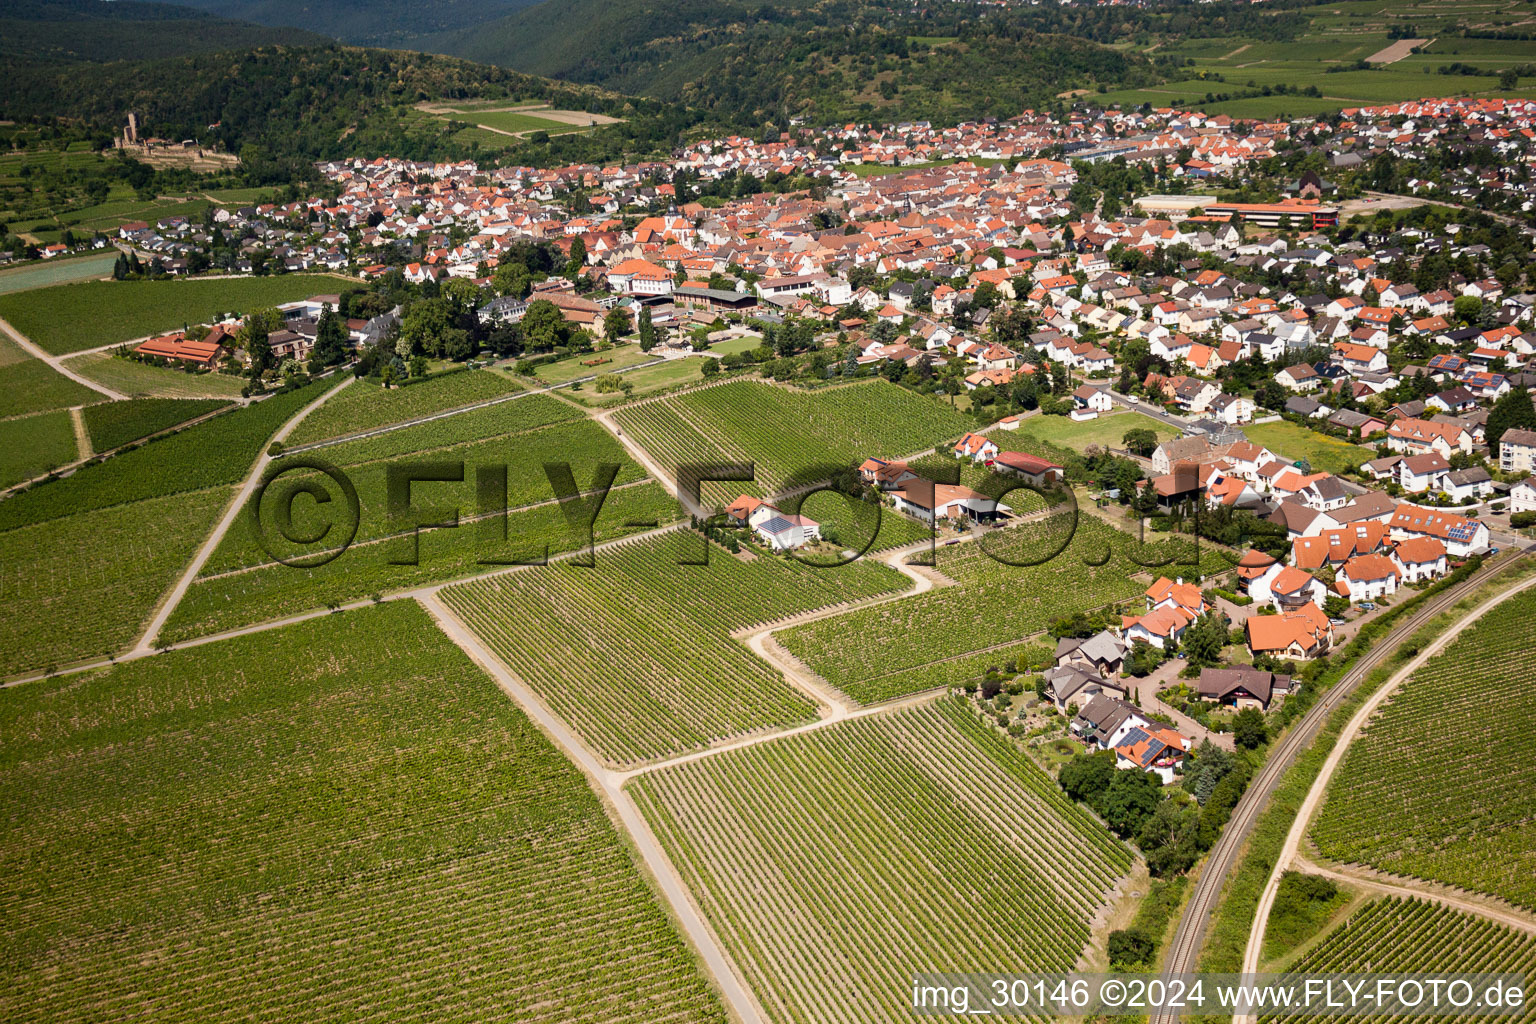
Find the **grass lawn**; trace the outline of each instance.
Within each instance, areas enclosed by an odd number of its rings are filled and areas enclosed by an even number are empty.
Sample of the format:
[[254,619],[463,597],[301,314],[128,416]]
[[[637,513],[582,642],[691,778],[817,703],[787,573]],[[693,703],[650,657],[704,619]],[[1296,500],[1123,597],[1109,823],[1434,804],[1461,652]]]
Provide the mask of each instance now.
[[[705,357],[686,357],[667,361],[622,374],[622,379],[632,384],[633,390],[630,397],[639,397],[677,384],[704,380],[700,368]],[[627,400],[620,392],[603,394],[596,391],[593,383],[583,384],[579,392],[562,392],[577,398],[585,404],[605,407],[619,404]]]
[[470,118],[474,123],[509,132],[529,132],[541,130],[553,133],[569,130],[576,126],[564,122],[515,111],[482,111],[471,114]]
[[1288,421],[1279,421],[1241,428],[1248,439],[1266,447],[1278,456],[1294,461],[1306,459],[1316,471],[1341,472],[1375,458],[1375,450],[1323,435]]
[[115,249],[111,253],[52,259],[41,263],[0,271],[0,295],[73,281],[110,276],[117,256]]
[[[1120,412],[1101,415],[1092,421],[1076,422],[1065,416],[1034,416],[1020,423],[1019,432],[1030,434],[1041,440],[1080,451],[1092,444],[1123,448],[1123,434],[1132,429],[1151,429],[1157,434],[1159,441],[1170,439],[1178,434],[1174,429],[1156,420],[1136,412]],[[1005,441],[1009,432],[997,432],[993,435],[1003,449],[1008,447]]]
[[132,398],[160,397],[167,398],[235,398],[239,396],[246,378],[216,372],[195,374],[175,369],[152,366],[116,356],[111,352],[98,352],[67,359],[68,368],[83,376]]
[[709,351],[723,355],[739,354],[751,351],[762,345],[763,340],[759,335],[733,338],[711,345]]
[[64,354],[146,336],[161,331],[170,331],[226,313],[243,314],[255,309],[340,290],[347,279],[329,275],[281,275],[277,276],[184,281],[168,280],[123,282],[95,281],[61,285],[0,296],[0,316],[50,353]]
[[858,177],[869,177],[902,173],[929,168],[947,166],[957,161],[951,160],[940,160],[938,161],[922,162],[899,167],[881,164],[863,164],[843,165],[840,169],[850,171]]
[[0,422],[0,487],[6,487],[37,476],[74,460],[78,454],[71,414],[67,409]]
[[[579,377],[611,372],[649,361],[655,357],[641,351],[638,345],[626,344],[602,352],[582,353],[536,367],[535,374],[538,380],[548,384],[564,383]],[[586,365],[595,360],[608,360],[597,365]]]

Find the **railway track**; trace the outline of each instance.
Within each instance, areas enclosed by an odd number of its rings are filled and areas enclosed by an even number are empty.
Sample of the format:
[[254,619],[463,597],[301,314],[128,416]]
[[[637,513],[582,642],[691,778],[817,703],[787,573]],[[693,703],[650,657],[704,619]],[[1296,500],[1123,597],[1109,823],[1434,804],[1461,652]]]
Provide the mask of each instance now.
[[[1195,971],[1200,950],[1214,910],[1227,879],[1239,859],[1240,852],[1282,778],[1299,754],[1311,745],[1329,715],[1358,688],[1362,681],[1419,628],[1460,601],[1467,589],[1458,585],[1437,596],[1401,622],[1388,638],[1369,650],[1303,717],[1281,740],[1243,795],[1211,853],[1182,916],[1163,969],[1164,977]],[[1480,582],[1499,573],[1528,553],[1521,551],[1472,578]],[[1180,1008],[1174,1007],[1151,1013],[1150,1024],[1174,1024],[1180,1016]]]

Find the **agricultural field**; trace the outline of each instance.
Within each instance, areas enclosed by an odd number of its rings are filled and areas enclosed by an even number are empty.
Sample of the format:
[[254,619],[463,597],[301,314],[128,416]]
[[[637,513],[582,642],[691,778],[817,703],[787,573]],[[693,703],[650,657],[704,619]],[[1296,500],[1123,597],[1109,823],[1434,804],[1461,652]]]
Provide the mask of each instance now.
[[113,344],[210,320],[222,314],[238,314],[339,290],[347,279],[326,275],[294,275],[207,280],[89,281],[0,295],[0,316],[49,353],[59,355]]
[[543,1022],[724,1024],[723,1010],[583,776],[412,601],[396,603],[7,691],[0,702],[0,813],[11,826],[0,858],[1,1018],[39,1022],[400,1019],[422,1015]]
[[[1161,441],[1173,438],[1177,432],[1162,422],[1136,412],[1118,412],[1100,415],[1095,419],[1081,422],[1073,421],[1069,417],[1036,415],[1022,422],[1019,429],[1042,441],[1080,452],[1090,445],[1124,448],[1123,437],[1126,432],[1135,429],[1151,429]],[[997,443],[1006,450],[1012,447],[1011,434],[999,432],[996,436]]]
[[117,253],[114,249],[108,254],[96,254],[74,257],[54,258],[47,261],[26,266],[0,271],[0,295],[74,281],[111,276]]
[[51,410],[103,401],[105,396],[59,373],[46,363],[29,355],[5,335],[0,332],[0,418]]
[[[1531,687],[1531,646],[1536,640],[1536,595],[1528,591],[1502,602],[1417,671],[1384,705],[1345,754],[1310,832],[1320,851],[1329,858],[1497,896],[1525,908],[1536,908],[1536,826],[1531,807],[1536,795],[1536,769],[1524,755],[1529,724],[1536,715],[1536,696]],[[1447,742],[1447,737],[1476,737],[1476,742]]]
[[[1350,972],[1524,973],[1528,978],[1536,968],[1536,937],[1483,918],[1420,900],[1384,898],[1366,904],[1287,969],[1299,973]],[[1508,1016],[1467,1017],[1461,1019],[1529,1021],[1536,1015],[1528,1001],[1522,1009]],[[1301,1017],[1260,1016],[1262,1024]],[[1350,1018],[1313,1016],[1312,1020],[1333,1020]]]
[[461,370],[400,387],[385,389],[365,379],[355,381],[308,416],[290,436],[288,444],[292,447],[367,430],[490,401],[520,392],[522,387],[512,380],[485,370]]
[[794,474],[823,464],[855,465],[867,457],[903,457],[958,437],[971,426],[968,420],[942,403],[877,380],[812,393],[750,381],[739,381],[622,409],[613,418],[669,474],[682,462],[755,462],[755,484],[722,483],[704,486],[707,502],[729,503],[738,493],[771,493],[782,488]]
[[[435,481],[413,484],[411,498],[415,507],[458,508],[463,519],[480,514],[477,474],[482,467],[502,467],[506,474],[506,507],[513,510],[557,499],[544,466],[549,462],[567,462],[579,487],[588,492],[599,463],[619,466],[612,486],[620,489],[646,480],[645,472],[607,431],[590,420],[577,420],[522,431],[512,430],[440,448],[432,430],[438,421],[398,432],[412,435],[411,461],[463,463],[462,481]],[[401,461],[395,458],[368,458],[372,441],[399,440],[392,434],[322,449],[321,454],[345,473],[359,495],[360,516],[354,544],[364,544],[401,533],[401,527],[390,522],[388,514],[387,479],[389,469]],[[273,554],[297,558],[314,550],[313,546],[285,544],[270,507],[263,518],[273,550],[259,545],[247,519],[235,523],[205,567],[204,576],[272,562]],[[308,499],[294,502],[290,509],[295,536],[310,536],[335,519],[335,509]],[[300,468],[283,474],[281,487],[310,480],[325,486],[324,475]],[[493,407],[489,411],[516,408],[518,402]],[[515,425],[516,418],[508,416],[502,422]]]
[[960,702],[946,701],[864,718],[662,769],[635,779],[630,790],[775,1024],[907,1019],[912,975],[921,970],[983,971],[1020,962],[1040,971],[1067,971],[1077,964],[1089,940],[1091,923],[1133,858],[1015,747],[984,728]]
[[158,439],[99,463],[88,465],[66,478],[40,485],[0,503],[0,531],[135,501],[234,483],[245,476],[278,428],[311,401],[321,396],[334,382],[318,381]]
[[1308,460],[1314,471],[1342,473],[1376,457],[1375,450],[1321,434],[1284,420],[1242,427],[1242,431],[1249,440],[1265,447],[1284,460]]
[[162,594],[172,584],[233,497],[233,488],[215,487],[189,494],[177,494],[91,511],[0,532],[0,589],[7,611],[0,619],[0,676],[44,670],[114,653],[136,640]]
[[[572,529],[560,505],[546,504],[509,512],[503,520],[421,532],[417,564],[394,564],[389,560],[397,548],[392,544],[360,544],[325,565],[309,568],[275,564],[204,577],[191,586],[162,631],[161,640],[171,643],[413,588],[482,575],[508,565],[557,556],[585,545],[586,535]],[[594,544],[625,537],[678,520],[677,502],[655,482],[615,488],[606,498],[590,531]]]
[[[922,594],[787,629],[775,635],[784,647],[832,685],[859,702],[870,703],[928,689],[957,684],[1017,658],[1026,638],[1042,632],[1059,616],[1137,599],[1158,574],[1182,576],[1208,575],[1231,567],[1213,547],[1202,545],[1199,564],[1180,565],[1194,550],[1171,540],[1144,546],[1090,514],[1081,514],[1072,533],[1070,510],[990,535],[985,541],[937,549],[937,571],[956,585],[938,587]],[[1018,566],[999,562],[989,551],[1018,561],[1045,559],[1040,565]],[[1130,561],[1132,555],[1143,563],[1171,559],[1168,566],[1150,570]]]
[[678,565],[681,539],[702,543],[696,534],[681,532],[599,553],[597,572],[560,564],[473,581],[442,591],[443,601],[603,757],[613,764],[632,765],[764,729],[798,724],[815,719],[815,705],[730,635],[733,631],[805,611],[905,589],[908,580],[889,567],[865,559],[834,569],[813,569],[792,560],[761,556],[746,561],[712,545],[708,565]]
[[241,376],[216,372],[193,372],[167,367],[159,367],[116,356],[111,350],[78,355],[65,360],[69,370],[131,398],[216,398],[233,399],[239,397],[247,379]]
[[216,399],[187,400],[150,398],[97,404],[83,409],[83,417],[93,450],[103,452],[140,439],[216,410],[228,407],[229,403]]
[[0,489],[41,475],[75,460],[79,456],[71,412],[65,410],[0,421]]

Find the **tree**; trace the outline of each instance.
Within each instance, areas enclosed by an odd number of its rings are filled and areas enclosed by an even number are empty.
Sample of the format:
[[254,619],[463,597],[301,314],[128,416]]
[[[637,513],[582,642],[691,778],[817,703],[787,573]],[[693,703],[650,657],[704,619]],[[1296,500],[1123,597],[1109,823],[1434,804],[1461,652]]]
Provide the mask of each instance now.
[[1152,938],[1139,928],[1132,928],[1112,931],[1108,938],[1108,952],[1111,968],[1116,970],[1150,963],[1156,951],[1156,945]]
[[269,342],[270,334],[281,329],[284,322],[279,310],[269,308],[251,313],[245,319],[236,340],[249,358],[250,375],[254,380],[260,377],[276,364]]
[[715,376],[720,372],[719,360],[714,358],[707,357],[702,360],[701,371],[701,375],[707,378]]
[[640,311],[638,328],[640,349],[644,352],[650,352],[655,346],[657,338],[649,306],[642,306]]
[[1233,724],[1234,739],[1237,746],[1246,749],[1256,749],[1268,739],[1267,730],[1262,712],[1255,708],[1250,707],[1241,711],[1235,716]]
[[345,360],[349,347],[349,339],[345,325],[340,315],[327,303],[323,305],[318,324],[316,341],[311,356],[311,363],[323,367],[335,365]]
[[615,306],[607,312],[604,318],[604,336],[609,339],[616,339],[628,334],[632,329],[632,323],[631,316],[627,308],[620,306]]
[[577,235],[573,240],[570,250],[569,258],[566,268],[567,275],[573,277],[579,275],[585,266],[587,257],[587,249],[583,239]]
[[1482,310],[1483,302],[1480,297],[1468,295],[1462,295],[1455,298],[1453,305],[1453,315],[1466,324],[1473,324],[1477,322]]
[[1127,431],[1123,436],[1122,441],[1128,450],[1137,455],[1149,457],[1158,446],[1157,435],[1151,428],[1135,428]]
[[1199,855],[1199,811],[1192,805],[1165,798],[1157,807],[1154,813],[1145,820],[1138,832],[1136,842],[1143,852],[1152,873],[1159,876],[1181,873],[1193,865]]
[[1078,754],[1060,768],[1058,783],[1070,798],[1096,808],[1115,774],[1115,754],[1107,750],[1089,754]]
[[1186,631],[1182,644],[1189,666],[1201,668],[1218,664],[1228,636],[1225,618],[1213,611],[1200,616]]
[[570,326],[557,306],[548,300],[540,299],[530,303],[521,322],[525,343],[535,350],[548,350],[566,344],[570,335]]
[[1150,516],[1158,510],[1158,494],[1150,478],[1137,495],[1133,503],[1134,510],[1143,516]]
[[1138,833],[1147,819],[1153,815],[1162,799],[1160,782],[1152,775],[1139,769],[1116,770],[1104,793],[1100,812],[1111,829],[1125,839]]
[[422,354],[437,357],[464,358],[468,353],[469,343],[467,332],[454,324],[451,301],[448,297],[439,296],[418,301],[409,307],[402,318],[398,351],[401,356]]
[[1497,400],[1489,414],[1485,427],[1485,434],[1490,452],[1497,454],[1499,441],[1508,429],[1536,429],[1536,412],[1529,394],[1524,387],[1516,387]]

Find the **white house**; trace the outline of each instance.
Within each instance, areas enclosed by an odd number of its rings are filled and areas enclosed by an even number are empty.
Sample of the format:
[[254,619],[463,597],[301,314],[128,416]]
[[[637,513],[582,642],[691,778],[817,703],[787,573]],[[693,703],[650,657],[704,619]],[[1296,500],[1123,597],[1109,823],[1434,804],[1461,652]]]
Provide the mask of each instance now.
[[1441,490],[1450,471],[1450,466],[1444,457],[1436,451],[1423,454],[1409,456],[1401,459],[1396,466],[1399,485],[1407,492],[1415,494]]
[[1096,415],[1100,413],[1112,411],[1113,405],[1107,391],[1087,385],[1082,385],[1073,392],[1073,399],[1076,410]]
[[1489,547],[1490,534],[1487,526],[1479,521],[1442,510],[1426,508],[1409,504],[1400,504],[1389,522],[1390,535],[1395,541],[1421,537],[1431,537],[1443,543],[1449,556],[1460,558],[1485,550]]
[[1530,477],[1512,486],[1510,494],[1510,508],[1512,512],[1519,512],[1536,511],[1536,477]]
[[1444,576],[1448,571],[1445,545],[1433,537],[1419,537],[1398,542],[1392,552],[1391,558],[1399,567],[1402,583],[1415,583]]
[[1335,588],[1353,603],[1376,600],[1383,596],[1395,593],[1399,576],[1399,569],[1389,557],[1379,554],[1361,554],[1350,558],[1339,571]]
[[957,458],[964,458],[968,457],[974,462],[980,462],[994,458],[999,450],[998,445],[983,435],[975,433],[967,433],[954,445],[953,452]]
[[820,538],[819,523],[801,515],[778,514],[770,517],[754,525],[755,531],[775,552],[797,548]]

